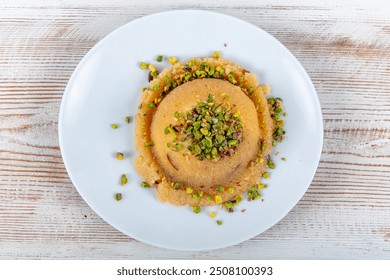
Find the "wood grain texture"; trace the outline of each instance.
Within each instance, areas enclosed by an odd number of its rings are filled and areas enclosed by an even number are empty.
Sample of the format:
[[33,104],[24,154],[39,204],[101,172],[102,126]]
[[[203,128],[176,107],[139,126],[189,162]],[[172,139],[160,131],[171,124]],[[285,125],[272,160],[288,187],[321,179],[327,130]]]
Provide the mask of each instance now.
[[[207,259],[218,258],[241,259],[251,258],[295,259],[390,259],[390,6],[388,1],[357,1],[351,6],[349,1],[324,1],[320,3],[305,0],[283,1],[249,1],[227,0],[211,3],[207,1],[127,1],[123,0],[103,1],[36,1],[9,0],[0,2],[0,259],[70,259],[147,258]],[[206,252],[182,252],[165,250],[149,246],[125,236],[106,223],[89,208],[74,188],[66,172],[59,149],[57,130],[59,108],[64,89],[72,72],[85,53],[107,34],[116,28],[140,16],[171,9],[206,9],[232,15],[250,22],[262,28],[280,40],[301,62],[311,77],[319,95],[324,117],[324,149],[317,173],[308,191],[300,202],[282,221],[266,232],[246,242],[224,249]]]

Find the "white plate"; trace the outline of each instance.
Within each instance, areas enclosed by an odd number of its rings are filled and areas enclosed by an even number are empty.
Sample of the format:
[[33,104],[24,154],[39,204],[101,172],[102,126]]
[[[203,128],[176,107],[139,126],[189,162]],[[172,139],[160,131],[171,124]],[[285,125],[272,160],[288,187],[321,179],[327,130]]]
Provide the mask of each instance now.
[[[100,41],[80,62],[69,81],[63,97],[59,119],[59,135],[61,151],[69,176],[82,197],[96,213],[118,230],[140,241],[160,247],[183,250],[208,250],[229,246],[246,240],[259,234],[273,226],[293,208],[307,190],[315,173],[321,154],[323,134],[322,117],[319,101],[312,83],[304,69],[294,56],[278,41],[266,32],[248,23],[232,17],[207,11],[171,11],[148,16],[135,20],[119,28]],[[124,119],[127,114],[134,117],[141,94],[140,89],[147,85],[147,71],[140,70],[139,61],[155,62],[157,54],[173,55],[183,60],[196,56],[210,56],[214,50],[220,50],[222,56],[235,62],[256,73],[261,81],[271,86],[273,96],[282,97],[288,114],[286,121],[287,140],[273,149],[280,152],[280,157],[275,157],[276,169],[272,171],[268,188],[262,191],[264,201],[242,202],[236,212],[229,214],[215,207],[203,208],[200,214],[194,214],[189,207],[176,207],[157,202],[154,189],[145,190],[139,187],[140,181],[132,162],[136,152],[134,146],[134,123],[126,124]],[[128,174],[129,183],[122,187],[118,184],[122,173]],[[117,161],[114,156],[116,151],[125,152],[125,161]],[[119,203],[113,199],[116,192],[122,192],[123,198]],[[110,123],[120,123],[120,128],[115,130],[110,127]],[[210,211],[217,211],[217,217],[213,220],[209,216]],[[224,220],[222,226],[216,225],[216,219]],[[161,68],[167,64],[154,63]],[[281,161],[281,157],[287,158],[286,162]],[[247,209],[244,213],[239,209]]]

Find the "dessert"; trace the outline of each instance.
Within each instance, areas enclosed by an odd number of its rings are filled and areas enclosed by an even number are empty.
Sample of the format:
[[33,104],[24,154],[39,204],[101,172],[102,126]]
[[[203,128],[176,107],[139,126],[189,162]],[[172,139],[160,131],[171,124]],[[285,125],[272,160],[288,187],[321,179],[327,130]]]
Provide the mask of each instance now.
[[254,199],[258,198],[259,178],[268,176],[267,167],[273,168],[273,164],[269,157],[274,142],[279,141],[284,133],[279,113],[275,114],[275,108],[281,108],[280,100],[271,99],[268,103],[265,95],[269,93],[269,87],[258,83],[255,75],[231,61],[217,57],[194,58],[185,63],[174,61],[172,67],[159,73],[155,67],[143,65],[143,68],[149,67],[149,86],[144,90],[136,117],[136,147],[138,154],[135,160],[135,165],[145,184],[156,188],[157,196],[160,201],[178,205],[189,205],[195,208],[223,203],[228,208],[240,201],[245,190]]

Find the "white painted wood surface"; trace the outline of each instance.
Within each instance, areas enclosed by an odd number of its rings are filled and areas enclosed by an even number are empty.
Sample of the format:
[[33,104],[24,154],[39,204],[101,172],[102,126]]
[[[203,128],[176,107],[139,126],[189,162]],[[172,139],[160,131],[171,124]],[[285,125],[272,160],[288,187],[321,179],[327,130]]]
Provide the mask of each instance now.
[[[306,0],[280,1],[241,1],[237,0],[205,1],[146,1],[104,0],[56,1],[3,0],[0,6],[0,259],[75,259],[146,258],[209,259],[218,258],[241,259],[390,259],[390,5],[389,1],[312,1]],[[206,9],[232,15],[250,22],[266,30],[288,47],[308,71],[318,92],[324,116],[324,145],[322,157],[316,176],[307,193],[295,208],[278,224],[266,232],[244,243],[220,250],[205,252],[186,252],[165,250],[146,245],[122,234],[114,229],[93,212],[80,197],[70,181],[61,158],[57,134],[57,122],[61,98],[70,75],[85,53],[107,34],[116,28],[140,16],[171,9]]]

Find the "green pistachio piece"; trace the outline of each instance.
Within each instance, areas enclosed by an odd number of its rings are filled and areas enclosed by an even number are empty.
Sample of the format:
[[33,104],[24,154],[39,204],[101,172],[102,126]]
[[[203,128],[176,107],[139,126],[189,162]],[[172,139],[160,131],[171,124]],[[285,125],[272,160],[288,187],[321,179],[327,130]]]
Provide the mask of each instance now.
[[149,142],[145,142],[144,145],[146,147],[150,147],[154,146],[154,143],[151,141],[147,141]]
[[163,60],[163,56],[162,55],[158,55],[156,59],[157,62],[162,62]]
[[118,201],[122,200],[122,194],[120,193],[116,193],[115,196],[115,200]]
[[127,176],[125,175],[127,174],[123,174],[121,177],[120,184],[122,186],[126,184],[127,184],[128,180]]

